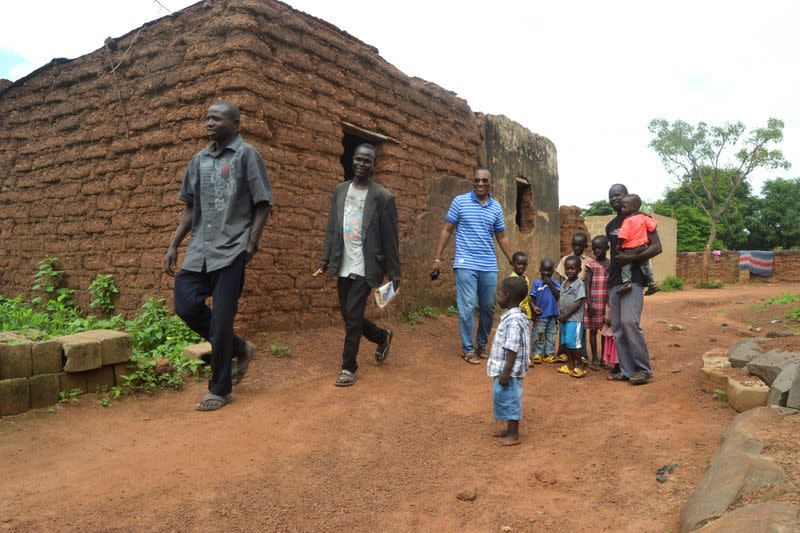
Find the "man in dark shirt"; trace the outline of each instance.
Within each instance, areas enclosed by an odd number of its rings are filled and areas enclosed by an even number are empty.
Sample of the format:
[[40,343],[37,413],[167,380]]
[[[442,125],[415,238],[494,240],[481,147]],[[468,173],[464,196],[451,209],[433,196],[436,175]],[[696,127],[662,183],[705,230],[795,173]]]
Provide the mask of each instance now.
[[[638,262],[654,257],[663,251],[657,231],[648,232],[649,243],[646,249],[636,254],[627,255],[616,253],[619,242],[618,234],[624,218],[620,211],[622,197],[628,194],[627,186],[615,183],[609,190],[609,202],[618,215],[606,225],[606,235],[609,241],[611,252],[608,285],[609,301],[612,328],[617,345],[619,364],[619,370],[611,373],[609,379],[613,381],[622,381],[626,380],[635,385],[645,384],[651,379],[652,373],[648,348],[640,323],[643,301],[644,277],[637,265]],[[626,293],[618,293],[622,282],[620,265],[625,263],[633,263],[632,276],[633,289]]]
[[[241,381],[255,353],[255,346],[234,334],[233,325],[244,280],[245,266],[256,254],[272,204],[272,195],[265,164],[255,148],[244,142],[239,134],[239,110],[233,103],[224,101],[210,105],[206,117],[206,128],[213,143],[193,157],[185,174],[179,198],[185,204],[181,218],[164,258],[164,271],[174,277],[177,258],[177,248],[190,230],[192,234],[181,269],[175,278],[174,297],[176,314],[192,329],[212,344],[211,366],[212,372],[208,391],[196,408],[202,411],[217,410],[231,401],[232,385]],[[232,373],[232,359],[235,354],[239,363],[236,373]],[[213,310],[204,301],[210,296],[213,300]]]

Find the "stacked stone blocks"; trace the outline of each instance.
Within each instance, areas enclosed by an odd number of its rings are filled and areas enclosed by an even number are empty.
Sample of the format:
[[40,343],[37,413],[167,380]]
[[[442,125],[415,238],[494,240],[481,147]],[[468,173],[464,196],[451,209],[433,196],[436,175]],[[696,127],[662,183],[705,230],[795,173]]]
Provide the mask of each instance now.
[[124,376],[128,374],[126,363],[130,360],[132,349],[129,336],[122,332],[110,330],[93,330],[42,341],[33,341],[23,335],[12,332],[0,333],[0,416],[18,414],[32,408],[46,407],[58,402],[60,392],[68,393],[74,389],[79,389],[83,392],[94,392],[99,388],[124,385]]

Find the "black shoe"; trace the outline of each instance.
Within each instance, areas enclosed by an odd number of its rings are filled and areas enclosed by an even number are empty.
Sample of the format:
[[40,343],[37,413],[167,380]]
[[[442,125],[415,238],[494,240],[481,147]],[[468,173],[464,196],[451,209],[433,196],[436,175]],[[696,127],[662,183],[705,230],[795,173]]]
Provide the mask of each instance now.
[[253,343],[246,341],[244,353],[238,356],[236,364],[232,368],[232,385],[238,385],[244,378],[250,364],[255,357],[256,351],[256,347]]
[[385,340],[380,344],[378,346],[375,353],[375,360],[378,365],[383,364],[388,356],[391,343],[393,335],[393,331],[387,328],[386,330],[387,334]]
[[645,372],[635,372],[631,377],[628,382],[632,385],[641,385],[646,384],[650,381],[652,376]]
[[612,372],[607,378],[607,380],[612,381],[627,381],[630,379],[626,377],[620,372]]

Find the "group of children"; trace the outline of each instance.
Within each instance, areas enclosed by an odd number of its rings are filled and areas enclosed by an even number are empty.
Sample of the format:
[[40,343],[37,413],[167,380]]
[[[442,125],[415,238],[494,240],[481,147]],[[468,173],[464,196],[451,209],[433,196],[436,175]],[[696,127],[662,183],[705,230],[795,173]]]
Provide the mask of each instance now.
[[[584,255],[588,245],[586,233],[576,233],[572,238],[571,245],[573,254],[563,257],[557,267],[552,259],[543,258],[539,265],[540,276],[531,283],[525,273],[529,264],[526,252],[515,252],[512,257],[512,274],[497,285],[497,303],[504,311],[497,328],[487,366],[487,374],[494,379],[493,391],[494,419],[507,422],[507,427],[494,433],[503,445],[519,444],[518,424],[521,417],[522,382],[530,366],[546,363],[560,364],[557,372],[577,378],[585,377],[588,369],[610,368],[617,364],[616,344],[612,332],[608,302],[608,282],[610,263],[608,258],[609,242],[605,235],[595,236],[591,241],[592,258]],[[652,217],[639,212],[641,201],[637,194],[623,197],[621,213],[626,217],[618,235],[620,243],[616,253],[635,254],[648,246],[647,232],[655,230],[656,222]],[[631,290],[632,267],[635,263],[642,272],[647,288],[646,295],[658,291],[648,260],[623,265],[620,270],[623,283],[617,291],[625,293]],[[589,362],[585,344],[586,331],[589,337],[591,359]],[[557,330],[559,334],[558,354],[555,341]],[[598,351],[598,332],[603,341]]]

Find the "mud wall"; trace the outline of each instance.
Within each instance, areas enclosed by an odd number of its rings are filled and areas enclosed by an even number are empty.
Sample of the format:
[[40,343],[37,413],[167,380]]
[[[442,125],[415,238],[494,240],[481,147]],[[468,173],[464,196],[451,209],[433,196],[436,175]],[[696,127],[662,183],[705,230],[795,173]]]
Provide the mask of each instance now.
[[452,300],[452,284],[430,284],[426,275],[433,251],[429,237],[436,234],[451,196],[465,189],[479,161],[483,126],[464,100],[433,84],[407,76],[383,60],[377,50],[330,25],[275,1],[232,0],[201,3],[146,25],[79,59],[53,62],[0,92],[0,248],[0,293],[13,294],[28,289],[36,262],[46,256],[58,256],[80,303],[87,303],[86,286],[99,273],[114,273],[121,291],[116,309],[130,314],[148,297],[171,297],[172,280],[161,272],[163,254],[175,228],[182,207],[176,198],[186,165],[194,153],[207,144],[202,120],[208,105],[221,98],[233,100],[242,110],[242,135],[264,155],[273,187],[275,207],[262,242],[262,250],[249,267],[238,319],[242,327],[265,329],[337,320],[335,283],[308,276],[317,265],[332,188],[342,179],[343,122],[392,138],[379,144],[379,159],[375,179],[395,193],[399,212],[404,289],[398,309]]
[[[480,115],[484,125],[484,142],[481,156],[483,165],[488,168],[494,179],[493,191],[496,199],[504,206],[506,232],[513,249],[528,252],[530,264],[537,264],[541,257],[557,254],[560,233],[558,212],[558,178],[556,146],[548,139],[530,131],[504,116]],[[510,274],[510,267],[506,267],[502,253],[497,246],[497,254],[500,259],[501,274]]]
[[585,220],[581,213],[581,209],[576,206],[560,206],[559,210],[560,224],[560,238],[558,254],[550,257],[557,263],[561,257],[572,254],[571,241],[573,235],[578,232],[583,232],[589,237],[589,241],[594,234],[590,233],[587,228]]
[[[784,281],[800,281],[800,250],[774,251],[773,275],[768,277],[754,275],[746,276],[743,279],[756,282],[761,281],[773,282]],[[709,264],[709,279],[731,283],[740,281],[739,260],[739,255],[737,251],[723,250],[720,256],[720,261],[715,261],[712,255]],[[676,275],[684,279],[692,285],[701,279],[702,269],[702,252],[682,252],[677,254],[677,260]]]

